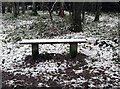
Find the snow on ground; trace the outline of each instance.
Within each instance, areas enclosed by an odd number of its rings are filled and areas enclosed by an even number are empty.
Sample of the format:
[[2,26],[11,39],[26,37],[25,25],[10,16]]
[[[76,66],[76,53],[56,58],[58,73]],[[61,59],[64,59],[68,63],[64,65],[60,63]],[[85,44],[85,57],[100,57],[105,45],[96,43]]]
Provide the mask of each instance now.
[[[88,25],[84,26],[85,32],[83,33],[75,33],[65,34],[61,36],[56,36],[52,38],[57,39],[78,39],[83,38],[87,39],[88,43],[83,43],[78,45],[78,51],[88,56],[89,57],[84,60],[88,63],[84,66],[88,66],[87,70],[89,70],[91,74],[92,73],[97,73],[100,71],[104,71],[105,75],[108,76],[106,82],[101,83],[96,87],[107,86],[111,83],[105,83],[108,82],[112,79],[114,79],[114,84],[113,82],[112,86],[118,86],[120,83],[120,77],[119,72],[120,72],[119,68],[119,64],[112,60],[116,58],[117,58],[119,53],[117,49],[119,48],[117,43],[112,40],[114,38],[110,37],[110,38],[105,35],[108,30],[107,27],[111,28],[109,29],[116,28],[117,26],[118,19],[116,16],[110,17],[106,15],[103,14],[103,16],[101,16],[100,21],[98,24],[88,23]],[[58,63],[51,60],[43,62],[39,62],[36,66],[32,67],[31,68],[26,66],[25,68],[18,66],[24,64],[24,60],[26,56],[27,55],[31,55],[31,45],[21,45],[17,43],[10,42],[6,42],[6,40],[10,37],[6,38],[9,34],[10,33],[14,33],[14,30],[16,26],[26,25],[27,26],[32,24],[36,20],[19,20],[15,19],[17,20],[3,20],[1,25],[0,26],[1,29],[0,34],[0,58],[1,58],[0,62],[2,62],[2,70],[8,72],[13,73],[14,75],[18,74],[36,77],[43,74],[47,82],[50,78],[55,78],[55,77],[48,75],[51,74],[58,74],[60,70],[65,71],[66,67],[67,69],[69,65],[65,60],[58,65]],[[69,51],[69,44],[56,44],[48,45],[50,44],[47,44],[43,45],[39,45],[40,49],[39,50],[40,53],[48,52],[46,53],[57,53],[61,54],[70,52]],[[81,84],[87,82],[85,81],[89,81],[89,86],[92,87],[96,86],[93,82],[93,80],[98,79],[102,82],[103,81],[105,81],[104,77],[100,75],[98,76],[92,77],[88,80],[87,80],[83,77],[82,76],[78,78],[69,80],[65,80],[59,79],[59,83],[65,85],[67,85],[72,84],[74,87],[79,86],[83,86],[79,84]],[[76,73],[74,74],[79,74],[85,71],[81,66],[79,70],[72,70]],[[92,22],[93,18],[93,16],[88,16],[86,15],[87,20],[85,21],[90,22],[88,21]],[[100,33],[94,34],[98,29],[96,30],[96,26],[101,27],[99,28],[103,30],[98,32]],[[9,82],[10,86],[15,81],[10,80]],[[44,84],[39,82],[38,86],[42,86]],[[72,63],[72,65],[77,65],[73,63]],[[111,36],[109,31],[109,36]],[[45,74],[45,73],[49,73],[49,74]],[[107,30],[106,32],[104,31]]]

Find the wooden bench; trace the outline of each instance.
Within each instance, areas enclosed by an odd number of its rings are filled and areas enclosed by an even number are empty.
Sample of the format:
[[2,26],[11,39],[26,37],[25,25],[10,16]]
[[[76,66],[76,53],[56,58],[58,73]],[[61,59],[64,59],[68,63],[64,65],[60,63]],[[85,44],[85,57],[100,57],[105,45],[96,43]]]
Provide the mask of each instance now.
[[37,59],[37,58],[39,54],[39,44],[59,44],[63,43],[66,44],[70,44],[70,55],[72,58],[76,56],[77,52],[77,44],[80,43],[86,43],[86,40],[84,39],[24,39],[18,43],[23,44],[31,44],[32,46],[32,55],[33,59]]

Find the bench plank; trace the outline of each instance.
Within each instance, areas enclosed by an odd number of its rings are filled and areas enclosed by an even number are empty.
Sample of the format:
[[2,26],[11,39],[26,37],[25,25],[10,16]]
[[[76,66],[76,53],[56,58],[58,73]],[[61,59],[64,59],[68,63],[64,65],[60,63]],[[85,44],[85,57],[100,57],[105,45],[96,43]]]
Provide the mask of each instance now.
[[33,43],[40,44],[53,44],[66,43],[86,43],[86,39],[24,39],[18,43],[23,44],[35,44]]

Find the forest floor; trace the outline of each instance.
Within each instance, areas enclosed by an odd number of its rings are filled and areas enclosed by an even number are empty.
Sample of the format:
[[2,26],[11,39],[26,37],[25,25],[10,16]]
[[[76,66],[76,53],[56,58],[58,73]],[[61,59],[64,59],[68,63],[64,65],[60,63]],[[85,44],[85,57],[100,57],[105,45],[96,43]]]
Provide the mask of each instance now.
[[[62,18],[54,14],[53,15],[53,22],[50,21],[48,12],[39,12],[39,16],[30,16],[28,12],[24,15],[21,15],[14,19],[11,14],[7,13],[8,14],[3,14],[1,21],[0,28],[0,58],[2,73],[2,87],[13,87],[17,89],[17,87],[56,87],[71,88],[75,87],[84,88],[120,88],[120,69],[119,46],[118,39],[119,41],[118,28],[118,24],[119,20],[118,17],[118,13],[102,13],[100,17],[100,22],[94,22],[94,14],[88,13],[86,12],[85,16],[85,20],[83,24],[83,28],[84,32],[75,33],[68,30],[70,26],[70,22],[69,17],[67,12],[65,12],[66,16]],[[70,58],[68,52],[69,54],[69,44],[54,44],[50,45],[50,44],[39,45],[39,49],[40,55],[37,61],[33,62],[31,56],[31,45],[19,45],[19,41],[23,39],[34,39],[36,38],[41,38],[52,39],[50,38],[59,39],[79,39],[83,38],[87,40],[87,43],[83,43],[78,45],[78,52],[79,52],[75,58]]]

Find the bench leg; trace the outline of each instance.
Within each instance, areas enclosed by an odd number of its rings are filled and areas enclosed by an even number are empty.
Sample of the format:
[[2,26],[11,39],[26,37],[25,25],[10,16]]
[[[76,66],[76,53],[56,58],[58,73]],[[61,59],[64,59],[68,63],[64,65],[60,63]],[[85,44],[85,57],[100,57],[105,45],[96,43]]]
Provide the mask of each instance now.
[[38,44],[32,44],[32,57],[35,61],[38,57],[39,53],[39,48]]
[[72,58],[76,57],[77,51],[77,43],[70,43],[70,55]]

